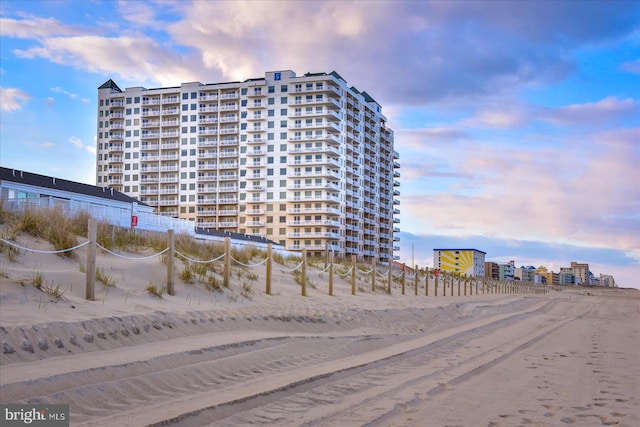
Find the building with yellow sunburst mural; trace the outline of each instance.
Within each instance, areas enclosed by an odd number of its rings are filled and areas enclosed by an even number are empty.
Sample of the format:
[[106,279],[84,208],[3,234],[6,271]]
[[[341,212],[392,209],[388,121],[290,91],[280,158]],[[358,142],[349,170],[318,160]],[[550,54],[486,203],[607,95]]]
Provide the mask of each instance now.
[[468,276],[484,277],[485,252],[474,249],[434,249],[434,264],[435,268],[445,272],[452,272],[464,274]]

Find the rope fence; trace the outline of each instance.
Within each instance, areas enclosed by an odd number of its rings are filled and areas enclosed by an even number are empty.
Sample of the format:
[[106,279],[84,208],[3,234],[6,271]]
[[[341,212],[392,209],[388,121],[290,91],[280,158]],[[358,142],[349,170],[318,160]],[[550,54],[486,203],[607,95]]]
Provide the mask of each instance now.
[[[139,257],[131,257],[120,254],[110,250],[106,248],[99,244],[96,244],[97,247],[114,256],[124,259],[136,261],[139,260],[145,260],[154,258],[163,254],[167,252],[170,248],[168,247],[161,251],[155,254],[147,256]],[[88,243],[90,242],[85,242]]]
[[[401,278],[402,295],[405,295],[405,284],[407,279],[412,280],[416,297],[421,283],[424,283],[425,296],[429,296],[429,289],[432,283],[434,298],[441,291],[441,296],[446,296],[449,288],[449,296],[454,297],[454,282],[457,282],[457,294],[462,297],[462,285],[466,296],[474,293],[491,294],[511,294],[548,293],[547,285],[525,282],[503,281],[469,276],[427,268],[420,271],[416,265],[413,274],[408,274],[406,264],[402,264],[399,274],[394,274],[391,264],[384,273],[379,272],[373,259],[371,269],[360,271],[355,254],[351,256],[351,265],[346,272],[335,271],[336,265],[341,267],[345,264],[334,263],[333,252],[325,268],[317,271],[321,274],[328,271],[328,294],[333,296],[333,285],[334,273],[343,279],[350,275],[351,291],[352,295],[356,295],[356,274],[370,275],[371,292],[376,292],[376,277],[387,277],[386,292],[391,295],[391,282]],[[224,262],[223,277],[225,287],[230,287],[231,261],[243,267],[252,268],[266,265],[266,294],[272,295],[271,277],[274,258],[272,254],[272,244],[267,244],[267,257],[256,264],[243,263],[232,256],[230,238],[226,237],[224,243],[224,254],[209,260],[194,259],[176,250],[173,229],[167,232],[168,247],[161,251],[152,255],[137,257],[128,256],[112,251],[97,243],[97,221],[89,218],[88,240],[67,249],[53,250],[32,249],[2,238],[0,242],[22,250],[42,254],[60,254],[69,252],[88,246],[86,276],[86,300],[95,301],[96,259],[96,252],[98,248],[113,256],[132,261],[148,260],[169,253],[166,259],[167,277],[167,293],[175,296],[174,267],[174,258],[179,257],[193,263],[207,264],[222,260]],[[301,251],[301,260],[294,268],[281,270],[285,273],[292,273],[300,269],[301,274],[295,278],[300,283],[302,296],[306,296],[306,269],[308,265],[306,250]]]
[[2,238],[0,238],[0,241],[9,245],[25,251],[43,254],[59,254],[73,251],[82,247],[90,243],[88,240],[71,248],[59,250],[40,250],[28,248],[21,246],[14,242],[9,241]]

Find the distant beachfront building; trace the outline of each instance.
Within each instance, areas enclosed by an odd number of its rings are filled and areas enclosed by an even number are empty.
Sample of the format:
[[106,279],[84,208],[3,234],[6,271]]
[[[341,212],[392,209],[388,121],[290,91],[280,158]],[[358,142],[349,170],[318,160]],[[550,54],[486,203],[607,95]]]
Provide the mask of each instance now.
[[580,263],[573,261],[571,263],[571,268],[573,275],[577,278],[576,283],[586,285],[590,285],[589,275],[590,277],[589,264],[587,263]]
[[484,277],[485,273],[485,259],[486,253],[475,249],[434,249],[434,264],[435,268],[448,272],[453,272],[465,274],[469,276]]
[[522,266],[514,270],[514,278],[524,282],[534,282],[536,276],[534,267],[528,267]]
[[498,280],[499,280],[500,275],[499,274],[499,266],[497,263],[493,262],[485,262],[485,276],[484,274],[485,279]]
[[576,277],[573,272],[573,269],[569,267],[562,267],[560,268],[559,279],[559,284],[562,285],[573,285],[578,284],[580,283],[576,283]]
[[499,280],[506,281],[514,280],[515,268],[515,266],[514,261],[511,261],[507,264],[499,264]]
[[351,86],[337,73],[310,73],[300,76],[289,70],[268,72],[262,77],[243,81],[208,84],[194,82],[172,87],[153,88],[133,87],[123,90],[111,79],[98,88],[97,123],[97,185],[118,190],[151,206],[161,215],[192,220],[195,226],[267,237],[292,250],[307,249],[312,256],[327,252],[391,261],[398,237],[399,173],[398,153],[394,149],[394,136],[380,105],[367,93]]
[[560,283],[560,278],[559,274],[554,272],[549,271],[544,273],[540,273],[545,279],[546,280],[546,284],[551,285],[559,285]]
[[599,279],[599,286],[608,287],[616,287],[616,284],[613,276],[611,275],[600,274]]

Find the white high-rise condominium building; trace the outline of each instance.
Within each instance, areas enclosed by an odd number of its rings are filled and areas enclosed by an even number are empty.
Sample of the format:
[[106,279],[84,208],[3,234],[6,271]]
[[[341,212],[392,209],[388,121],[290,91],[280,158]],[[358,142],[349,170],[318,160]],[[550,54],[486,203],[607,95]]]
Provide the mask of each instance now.
[[244,81],[209,84],[193,82],[174,87],[153,88],[133,87],[122,90],[111,79],[98,88],[97,151],[97,185],[113,188],[156,208],[159,214],[193,220],[196,226],[264,236],[292,250],[306,249],[310,255],[321,256],[328,250],[343,256],[355,254],[360,258],[387,261],[393,256],[398,209],[399,166],[392,129],[388,127],[380,106],[371,96],[352,87],[336,72],[307,74],[299,77],[288,70],[265,73],[264,77]]

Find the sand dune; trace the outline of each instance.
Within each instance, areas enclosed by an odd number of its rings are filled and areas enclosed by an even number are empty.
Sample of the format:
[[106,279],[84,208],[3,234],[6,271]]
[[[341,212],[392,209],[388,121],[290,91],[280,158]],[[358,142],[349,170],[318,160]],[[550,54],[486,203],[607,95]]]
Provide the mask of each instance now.
[[[23,252],[13,262],[0,253],[0,265],[8,277],[0,278],[0,338],[3,350],[0,361],[0,402],[70,403],[72,425],[123,426],[157,425],[212,426],[267,425],[290,426],[399,426],[640,425],[640,292],[620,289],[561,289],[548,294],[522,295],[483,294],[464,297],[401,295],[397,286],[389,296],[382,291],[371,292],[363,276],[356,296],[350,295],[350,284],[336,277],[334,298],[327,295],[327,276],[310,270],[309,297],[303,297],[286,266],[274,266],[274,295],[263,294],[264,266],[254,268],[260,278],[251,284],[253,295],[248,297],[241,292],[244,279],[235,277],[230,290],[208,292],[203,286],[178,283],[176,296],[154,297],[143,290],[151,280],[161,284],[165,273],[159,259],[131,262],[101,252],[97,263],[117,279],[116,287],[97,286],[95,302],[84,301],[84,275],[78,266],[85,254],[80,249],[77,260]],[[64,290],[63,298],[57,299],[28,284],[35,273],[41,273],[46,283]],[[22,245],[47,249],[47,243],[22,236]]]

